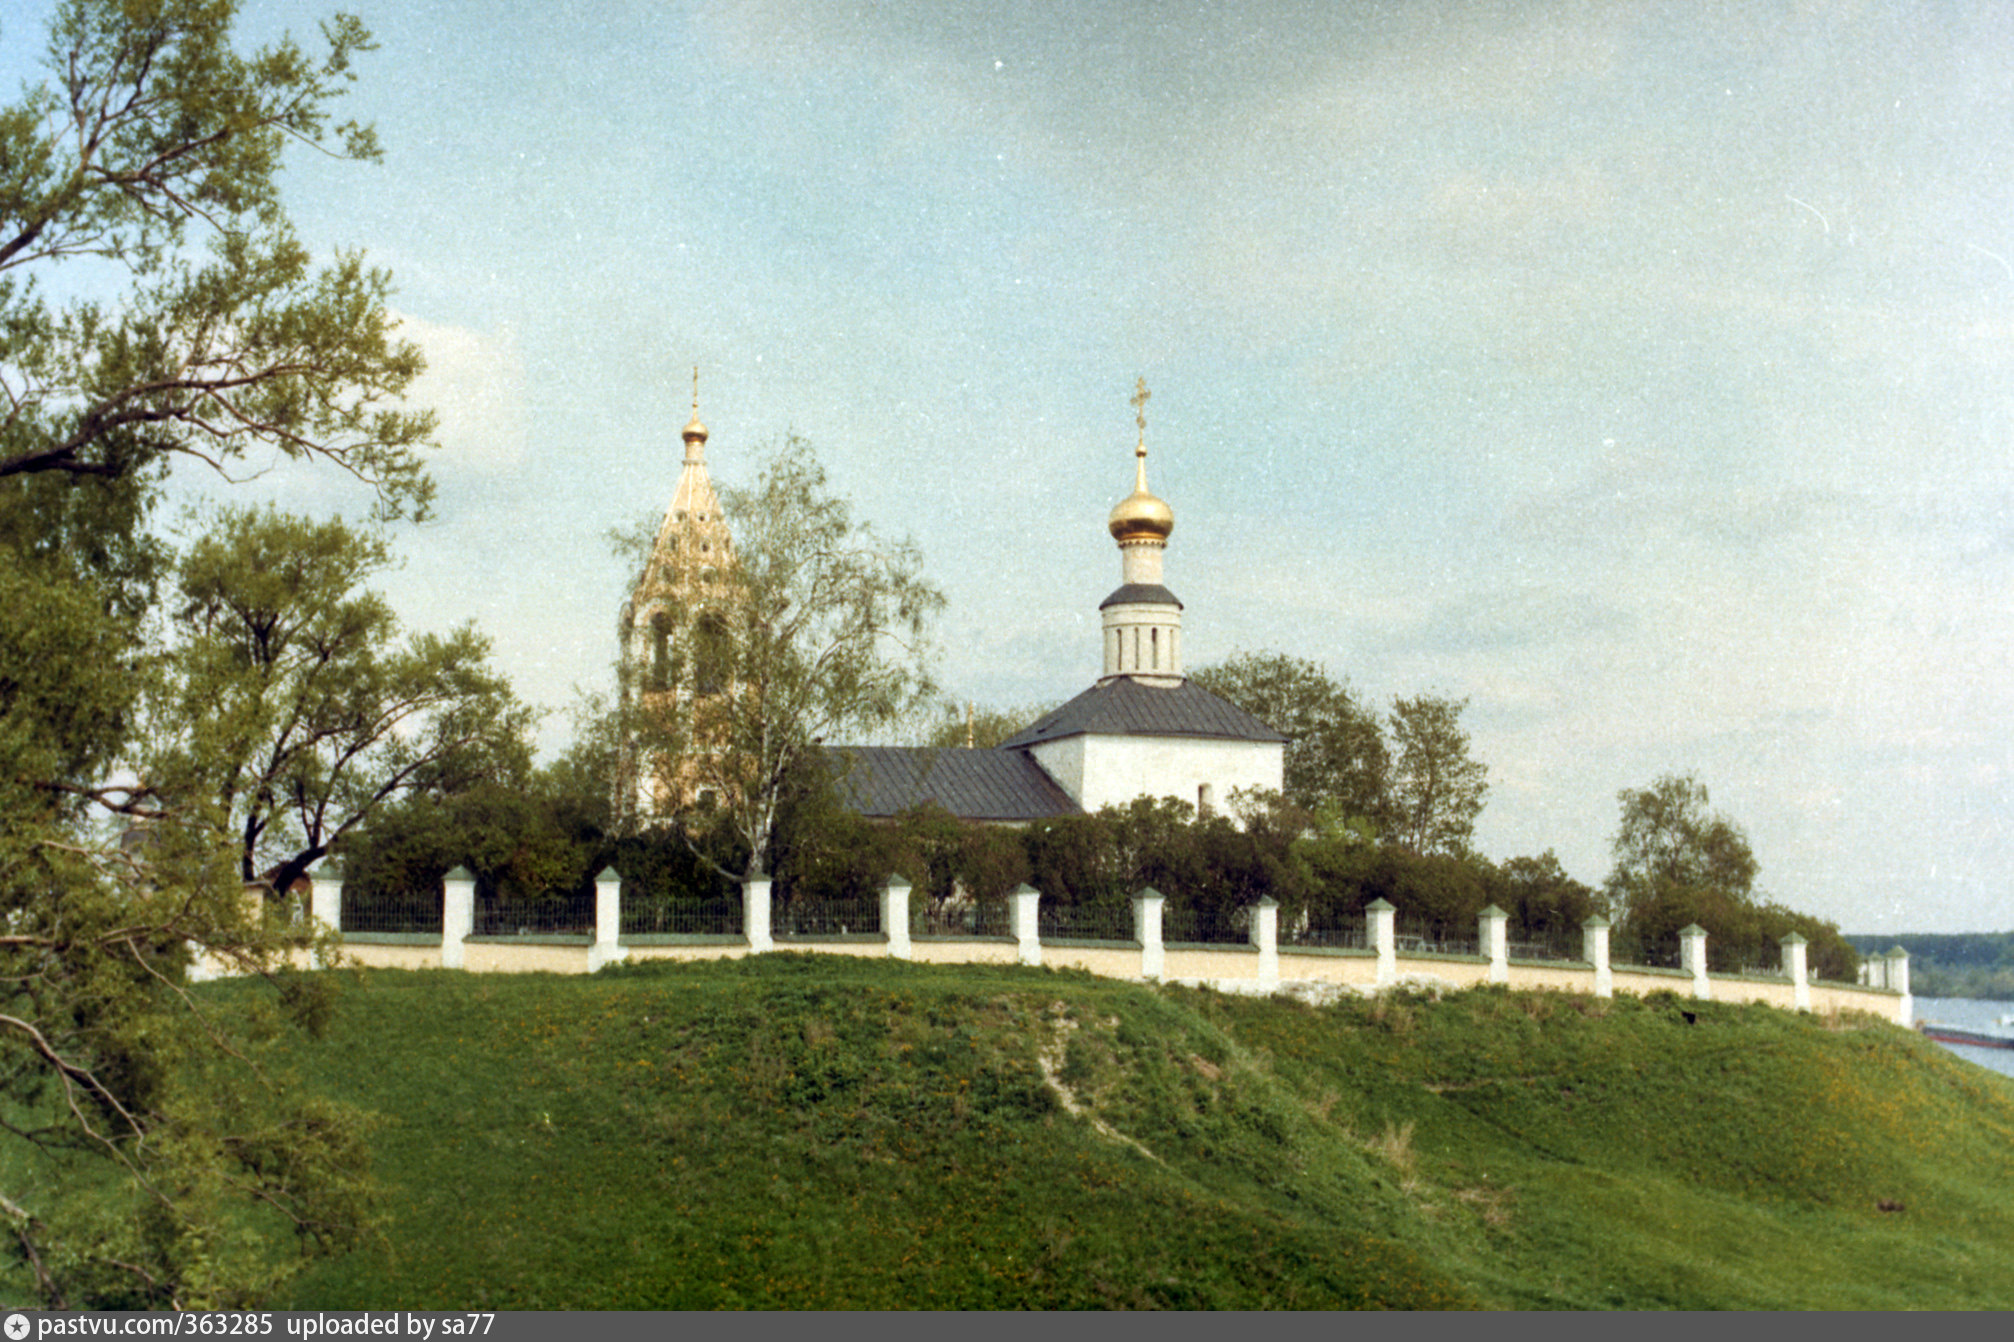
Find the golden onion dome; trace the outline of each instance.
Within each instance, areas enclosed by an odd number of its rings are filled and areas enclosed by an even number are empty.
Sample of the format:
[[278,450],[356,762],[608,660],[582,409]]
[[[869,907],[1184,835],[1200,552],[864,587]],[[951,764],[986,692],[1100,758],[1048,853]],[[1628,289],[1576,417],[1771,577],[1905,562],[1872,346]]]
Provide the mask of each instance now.
[[1145,450],[1143,445],[1136,450],[1136,489],[1112,509],[1108,519],[1108,529],[1116,541],[1122,544],[1137,540],[1166,540],[1174,527],[1174,516],[1171,507],[1148,490],[1145,475]]
[[683,437],[688,443],[696,440],[702,443],[706,441],[709,432],[707,428],[700,420],[695,406],[694,415],[683,431]]

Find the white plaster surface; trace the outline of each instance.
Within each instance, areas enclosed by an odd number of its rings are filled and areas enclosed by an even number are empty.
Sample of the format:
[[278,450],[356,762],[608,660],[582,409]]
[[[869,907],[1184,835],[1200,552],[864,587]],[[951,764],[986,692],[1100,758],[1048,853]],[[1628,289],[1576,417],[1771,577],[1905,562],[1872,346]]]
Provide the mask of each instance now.
[[1285,751],[1281,743],[1215,739],[1084,734],[1032,747],[1036,760],[1088,812],[1106,805],[1125,806],[1140,796],[1173,797],[1195,806],[1202,786],[1209,783],[1220,805],[1228,804],[1234,790],[1244,788],[1282,789]]

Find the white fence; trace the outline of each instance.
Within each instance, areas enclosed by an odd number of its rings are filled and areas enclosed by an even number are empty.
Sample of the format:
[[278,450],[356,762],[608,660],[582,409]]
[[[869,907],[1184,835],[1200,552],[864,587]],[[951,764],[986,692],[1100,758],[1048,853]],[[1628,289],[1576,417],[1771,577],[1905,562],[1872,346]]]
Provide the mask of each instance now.
[[[1781,939],[1782,969],[1775,973],[1715,974],[1707,972],[1707,933],[1696,924],[1681,931],[1679,969],[1612,964],[1606,920],[1596,915],[1583,923],[1580,960],[1524,960],[1511,957],[1506,914],[1492,905],[1478,917],[1477,954],[1433,954],[1399,947],[1392,905],[1381,899],[1366,907],[1361,945],[1354,933],[1332,938],[1343,945],[1280,944],[1277,905],[1269,898],[1251,908],[1245,944],[1167,942],[1164,938],[1165,897],[1150,888],[1133,897],[1130,940],[1041,936],[1040,893],[1024,884],[1009,895],[1004,935],[911,933],[911,885],[893,876],[879,894],[879,930],[835,935],[774,934],[770,882],[760,877],[743,884],[740,927],[734,934],[623,934],[620,877],[610,868],[596,878],[592,935],[475,935],[475,880],[459,867],[444,880],[440,932],[344,934],[344,955],[370,966],[505,971],[589,972],[624,960],[727,958],[784,948],[942,963],[1014,963],[1079,968],[1113,977],[1205,983],[1222,990],[1266,993],[1320,984],[1369,993],[1404,984],[1462,987],[1480,983],[1586,992],[1598,996],[1669,989],[1699,1000],[1751,1001],[1804,1011],[1864,1010],[1909,1025],[1912,1017],[1906,954],[1899,948],[1869,962],[1858,985],[1813,981],[1808,974],[1805,939],[1794,933]],[[315,877],[311,917],[332,929],[343,926],[343,890],[340,872],[328,865]]]

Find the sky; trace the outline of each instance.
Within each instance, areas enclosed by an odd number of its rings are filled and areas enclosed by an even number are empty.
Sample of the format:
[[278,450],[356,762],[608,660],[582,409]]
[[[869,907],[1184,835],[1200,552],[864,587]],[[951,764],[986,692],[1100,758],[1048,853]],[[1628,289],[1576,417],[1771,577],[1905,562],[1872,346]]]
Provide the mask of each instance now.
[[[1621,790],[1692,772],[1752,841],[1762,894],[1864,933],[2014,929],[2014,456],[2014,7],[1986,3],[1042,4],[797,0],[355,3],[379,40],[342,112],[377,124],[385,161],[363,166],[295,154],[285,184],[295,223],[318,253],[359,247],[396,277],[395,306],[432,365],[417,395],[441,414],[438,518],[393,533],[405,563],[386,588],[412,628],[478,622],[523,698],[554,708],[541,744],[563,747],[574,690],[607,688],[628,572],[602,538],[669,503],[697,373],[715,483],[748,483],[763,449],[799,432],[877,530],[915,538],[947,598],[940,676],[955,699],[1000,708],[1065,700],[1098,675],[1097,604],[1119,581],[1105,514],[1131,488],[1135,378],[1146,379],[1150,483],[1178,518],[1166,561],[1191,667],[1254,651],[1315,660],[1374,708],[1420,692],[1457,697],[1491,786],[1476,843],[1492,859],[1551,851],[1582,882],[1605,877]],[[324,472],[273,468],[248,487],[301,512],[361,514],[367,501]],[[294,0],[245,0],[243,37],[314,39],[322,8]],[[40,44],[38,7],[0,0],[0,69],[12,85]]]

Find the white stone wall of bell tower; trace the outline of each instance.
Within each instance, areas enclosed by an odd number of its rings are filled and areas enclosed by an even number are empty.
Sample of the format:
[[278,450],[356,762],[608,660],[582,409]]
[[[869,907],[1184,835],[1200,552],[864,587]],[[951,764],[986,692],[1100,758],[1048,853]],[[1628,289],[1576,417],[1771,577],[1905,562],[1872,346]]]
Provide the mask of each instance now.
[[1122,581],[1127,584],[1160,585],[1163,581],[1163,562],[1166,544],[1152,541],[1135,541],[1121,544],[1122,564]]
[[1152,684],[1176,685],[1184,678],[1181,651],[1181,609],[1177,606],[1159,603],[1113,603],[1101,611],[1104,646],[1102,679],[1125,675]]

